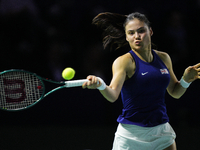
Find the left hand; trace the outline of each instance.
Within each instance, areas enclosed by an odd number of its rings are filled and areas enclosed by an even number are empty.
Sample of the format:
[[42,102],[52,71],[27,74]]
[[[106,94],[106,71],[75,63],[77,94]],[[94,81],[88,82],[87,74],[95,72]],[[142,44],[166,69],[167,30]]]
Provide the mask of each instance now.
[[185,69],[185,71],[183,75],[183,79],[187,82],[189,83],[192,82],[197,79],[200,79],[200,63],[197,64],[193,66],[189,66],[189,67]]

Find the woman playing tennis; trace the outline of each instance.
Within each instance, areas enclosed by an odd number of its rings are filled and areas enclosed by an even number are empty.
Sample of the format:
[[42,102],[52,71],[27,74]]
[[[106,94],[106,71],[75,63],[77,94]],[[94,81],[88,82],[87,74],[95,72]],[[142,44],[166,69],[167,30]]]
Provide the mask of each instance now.
[[110,102],[115,102],[118,98],[121,92],[123,107],[122,113],[117,120],[119,123],[115,136],[113,146],[113,150],[176,150],[176,146],[175,139],[176,135],[169,123],[169,119],[166,112],[165,97],[165,90],[173,97],[177,99],[181,97],[192,82],[200,78],[200,63],[186,68],[180,81],[178,81],[173,71],[171,59],[167,53],[152,49],[151,36],[153,35],[153,31],[148,20],[144,14],[136,12],[127,16],[113,13],[101,13],[94,18],[93,23],[104,29],[104,46],[112,46],[114,44],[118,44],[119,48],[123,46],[127,43],[129,43],[131,50],[127,53],[117,58],[114,62],[112,68],[113,76],[110,84],[108,87],[101,78],[91,75],[86,78],[90,81],[83,83],[83,88],[94,89],[99,89],[102,95]]

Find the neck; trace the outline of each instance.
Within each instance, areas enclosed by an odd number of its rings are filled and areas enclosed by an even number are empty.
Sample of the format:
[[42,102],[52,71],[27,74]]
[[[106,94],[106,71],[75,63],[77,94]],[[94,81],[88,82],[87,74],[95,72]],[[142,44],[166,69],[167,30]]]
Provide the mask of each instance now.
[[153,55],[151,49],[145,50],[136,50],[132,49],[139,58],[144,61],[149,63],[153,61]]

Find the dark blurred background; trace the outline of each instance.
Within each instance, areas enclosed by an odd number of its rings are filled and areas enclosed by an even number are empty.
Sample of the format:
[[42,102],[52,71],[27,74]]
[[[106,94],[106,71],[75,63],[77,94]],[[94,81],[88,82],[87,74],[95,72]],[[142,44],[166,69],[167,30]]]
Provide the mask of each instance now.
[[[114,52],[108,50],[104,50],[102,46],[101,31],[91,24],[92,20],[98,13],[105,12],[112,12],[124,14],[128,14],[137,11],[145,13],[151,22],[154,33],[152,39],[153,43],[157,45],[157,49],[169,53],[172,59],[174,71],[178,79],[180,79],[186,67],[193,65],[199,62],[199,53],[200,0],[139,0],[76,0],[1,0],[0,3],[0,70],[17,69],[22,69],[37,73],[40,76],[49,78],[56,81],[62,81],[61,73],[64,68],[71,67],[77,71],[74,79],[79,79],[86,78],[90,73],[102,77],[108,85],[112,76],[111,68],[113,60],[118,56],[128,51],[129,48],[120,49]],[[33,107],[24,111],[14,112],[0,111],[0,149],[7,150],[47,150],[111,150],[115,131],[118,123],[115,121],[121,112],[121,98],[116,102],[112,104],[106,101],[97,90],[91,90],[78,88],[63,89],[52,94],[41,101]],[[183,97],[178,100],[172,98],[166,93],[166,102],[170,119],[170,123],[178,135],[176,141],[178,150],[198,150],[200,146],[200,141],[198,136],[200,133],[200,123],[199,119],[200,111],[199,107],[200,93],[200,81],[194,81]],[[54,88],[49,85],[46,90]]]

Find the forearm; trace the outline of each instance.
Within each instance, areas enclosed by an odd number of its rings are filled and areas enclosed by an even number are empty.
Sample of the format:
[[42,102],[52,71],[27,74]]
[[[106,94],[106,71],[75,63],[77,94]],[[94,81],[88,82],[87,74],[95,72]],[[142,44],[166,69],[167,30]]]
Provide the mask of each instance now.
[[112,102],[112,103],[116,101],[118,99],[119,95],[120,92],[116,91],[117,90],[110,88],[112,87],[106,86],[107,87],[103,90],[99,90],[100,92],[104,97],[105,98],[110,102]]
[[[106,84],[101,78],[94,76],[89,76],[87,77],[88,81],[83,84],[82,87],[84,90],[85,88],[92,89],[98,89],[103,96],[110,102],[114,102],[118,99],[122,86],[123,82],[121,81],[122,82],[117,82],[116,84],[116,81],[113,85],[113,79],[110,85],[108,87]],[[123,79],[121,78],[120,78],[121,80]]]
[[[168,92],[170,92],[173,97],[178,99],[179,98],[185,93],[188,87],[189,87],[192,82],[186,82],[183,76],[180,81],[178,81],[175,83],[173,88],[172,89],[171,87],[172,91],[169,90]],[[168,89],[170,89],[169,87]]]
[[180,81],[178,81],[175,85],[173,89],[170,91],[168,89],[168,93],[174,98],[178,99],[186,92],[187,88],[184,88],[180,83]]

